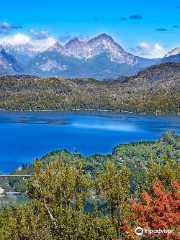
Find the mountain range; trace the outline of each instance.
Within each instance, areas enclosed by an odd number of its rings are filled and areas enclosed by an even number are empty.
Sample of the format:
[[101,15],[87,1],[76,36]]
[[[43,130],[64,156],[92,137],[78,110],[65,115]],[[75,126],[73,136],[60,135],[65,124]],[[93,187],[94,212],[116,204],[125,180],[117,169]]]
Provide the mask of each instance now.
[[17,74],[19,73],[24,74],[35,75],[41,77],[59,76],[67,78],[79,78],[88,77],[99,79],[111,79],[118,78],[122,76],[131,76],[144,69],[153,65],[165,62],[180,62],[180,47],[168,53],[163,59],[148,59],[135,56],[125,51],[118,43],[114,41],[112,37],[106,34],[102,34],[88,41],[86,40],[80,40],[77,38],[72,39],[63,46],[57,42],[52,46],[47,49],[42,46],[35,46],[29,43],[16,45],[13,45],[5,43],[1,44],[0,49],[0,75]]

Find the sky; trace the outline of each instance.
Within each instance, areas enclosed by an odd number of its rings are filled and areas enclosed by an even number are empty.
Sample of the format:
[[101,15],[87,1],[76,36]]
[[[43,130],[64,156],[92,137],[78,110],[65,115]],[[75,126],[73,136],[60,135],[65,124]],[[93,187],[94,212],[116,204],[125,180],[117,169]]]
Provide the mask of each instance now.
[[29,42],[33,44],[41,44],[48,47],[58,40],[63,45],[72,38],[75,37],[85,40],[92,38],[102,33],[105,33],[112,36],[114,40],[118,42],[125,50],[139,56],[152,58],[163,57],[169,51],[180,46],[180,0],[153,0],[149,1],[141,0],[72,0],[65,1],[57,0],[25,0],[0,0],[0,43],[5,41],[14,44]]

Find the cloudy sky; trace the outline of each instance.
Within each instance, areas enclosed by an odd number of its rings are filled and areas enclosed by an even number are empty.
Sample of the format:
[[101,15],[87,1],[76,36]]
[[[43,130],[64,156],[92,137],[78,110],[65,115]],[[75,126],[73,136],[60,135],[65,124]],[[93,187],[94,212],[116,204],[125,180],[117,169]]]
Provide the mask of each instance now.
[[82,39],[88,39],[102,33],[106,33],[110,35],[126,50],[140,56],[154,58],[163,56],[170,50],[180,46],[180,0],[153,0],[149,1],[141,0],[72,0],[65,1],[57,0],[33,0],[29,1],[19,0],[0,0],[0,44],[4,41],[15,44],[26,42],[43,45],[48,47],[58,40],[62,44],[74,37],[78,37]]

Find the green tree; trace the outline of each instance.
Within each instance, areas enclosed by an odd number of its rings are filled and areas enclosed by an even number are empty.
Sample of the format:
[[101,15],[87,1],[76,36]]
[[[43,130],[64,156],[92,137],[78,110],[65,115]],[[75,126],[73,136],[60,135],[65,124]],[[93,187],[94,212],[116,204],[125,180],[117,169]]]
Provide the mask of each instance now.
[[153,155],[150,155],[150,160],[148,166],[145,171],[146,178],[145,183],[145,190],[152,189],[152,188],[156,183],[157,181],[161,181],[167,191],[172,189],[172,183],[173,181],[177,181],[180,182],[180,165],[177,161],[169,159],[168,157],[165,157],[164,161],[157,163],[153,160]]
[[117,237],[119,240],[122,239],[121,232],[120,230],[124,216],[124,211],[126,210],[125,206],[130,193],[130,187],[129,180],[130,172],[128,168],[123,166],[121,170],[117,170],[117,166],[115,164],[111,163],[107,163],[105,172],[100,172],[97,178],[96,183],[96,189],[100,196],[100,199],[105,203],[108,215],[110,216],[113,224],[116,228],[117,232]]

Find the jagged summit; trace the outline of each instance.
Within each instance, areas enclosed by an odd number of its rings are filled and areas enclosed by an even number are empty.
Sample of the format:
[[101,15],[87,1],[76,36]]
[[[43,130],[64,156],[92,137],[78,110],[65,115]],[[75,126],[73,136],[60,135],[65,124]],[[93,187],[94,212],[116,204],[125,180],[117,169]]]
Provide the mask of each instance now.
[[67,56],[69,55],[64,47],[58,42],[57,41],[54,45],[49,48],[48,48],[47,52],[52,52],[61,54]]
[[112,37],[104,33],[103,33],[94,38],[90,39],[89,41],[79,40],[78,38],[74,38],[69,41],[65,46],[68,55],[71,55],[77,58],[84,59],[91,59],[97,56],[102,54],[106,54],[109,57],[110,61],[122,64],[134,65],[138,63],[136,59],[132,54],[126,53],[124,49],[117,43],[114,41]]
[[76,43],[80,43],[81,41],[76,37],[72,38],[67,44],[66,42],[66,46]]
[[58,42],[57,42],[51,47],[55,46],[53,47],[57,47],[62,48],[63,46]]
[[112,42],[115,42],[113,38],[109,35],[105,33],[104,33],[102,34],[101,34],[93,38],[88,41],[90,43],[94,41],[100,41],[104,40]]
[[57,41],[54,45],[48,48],[49,51],[57,50],[58,51],[60,49],[64,49],[62,45],[58,42]]

